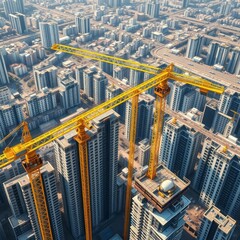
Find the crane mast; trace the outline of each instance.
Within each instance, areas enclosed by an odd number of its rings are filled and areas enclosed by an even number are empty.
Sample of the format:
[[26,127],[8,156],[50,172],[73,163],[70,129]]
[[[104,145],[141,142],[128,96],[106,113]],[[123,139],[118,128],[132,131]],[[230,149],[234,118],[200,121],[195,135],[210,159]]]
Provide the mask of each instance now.
[[126,197],[124,233],[124,240],[128,239],[130,215],[132,179],[134,158],[136,130],[138,111],[138,96],[154,86],[155,88],[156,100],[155,107],[153,131],[152,135],[149,167],[147,176],[152,179],[155,177],[156,173],[157,162],[162,132],[166,96],[170,93],[170,89],[167,83],[168,79],[183,82],[198,87],[204,93],[211,91],[221,94],[225,89],[221,86],[217,85],[199,77],[177,74],[173,72],[173,64],[166,68],[162,69],[145,64],[130,60],[123,59],[84,49],[76,48],[59,44],[54,44],[51,49],[87,58],[92,59],[151,74],[155,76],[107,101],[77,116],[37,137],[32,139],[28,127],[25,132],[25,140],[18,144],[12,147],[7,147],[0,156],[0,169],[8,165],[20,157],[26,156],[23,164],[29,176],[32,189],[42,236],[43,239],[50,240],[53,238],[48,213],[46,199],[40,171],[42,165],[42,161],[36,153],[39,148],[53,141],[71,131],[76,129],[76,135],[75,140],[78,142],[83,202],[85,230],[86,240],[92,240],[91,200],[88,161],[87,141],[91,138],[85,133],[85,128],[91,129],[91,121],[95,118],[112,109],[126,101],[132,99],[132,110],[130,132],[130,146],[128,168],[128,173]]
[[[30,149],[27,149],[28,153],[25,155],[25,159],[21,161],[24,168],[28,175],[32,191],[34,201],[41,234],[43,240],[53,240],[52,232],[51,227],[46,200],[42,178],[40,170],[42,166],[42,160],[36,153],[36,151],[30,151]],[[28,123],[24,121],[18,126],[4,138],[3,138],[1,142],[5,141],[15,133],[21,129],[22,129],[22,137],[21,139],[23,143],[27,143],[28,141],[32,140],[32,137],[28,127]]]

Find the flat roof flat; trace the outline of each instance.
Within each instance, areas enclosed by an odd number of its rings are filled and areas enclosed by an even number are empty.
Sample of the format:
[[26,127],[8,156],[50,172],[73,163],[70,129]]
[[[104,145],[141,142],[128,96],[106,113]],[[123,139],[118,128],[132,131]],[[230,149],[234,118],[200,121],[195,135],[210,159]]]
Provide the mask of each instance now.
[[[178,177],[172,172],[163,165],[161,164],[157,169],[156,173],[156,177],[152,180],[145,175],[139,178],[135,178],[135,187],[148,201],[152,203],[155,208],[160,212],[161,212],[168,206],[177,198],[183,194],[183,193],[187,188],[190,184],[190,181],[187,179],[182,180]],[[165,193],[167,194],[161,193],[159,192],[159,188],[160,184],[164,182],[166,180],[170,180],[173,182],[175,187],[171,194]]]
[[217,223],[218,224],[218,228],[222,230],[221,231],[227,234],[235,227],[236,223],[236,222],[234,219],[227,215],[228,216],[223,215],[217,207],[213,206],[212,206],[204,213],[204,217],[208,219],[209,221],[213,222],[213,221]]

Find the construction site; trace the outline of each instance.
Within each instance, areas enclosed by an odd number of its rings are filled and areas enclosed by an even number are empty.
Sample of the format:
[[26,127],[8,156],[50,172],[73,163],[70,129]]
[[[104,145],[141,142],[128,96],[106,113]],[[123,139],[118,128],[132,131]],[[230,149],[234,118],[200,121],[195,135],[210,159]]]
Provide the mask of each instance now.
[[[6,147],[0,157],[0,167],[4,168],[18,159],[22,159],[23,166],[29,178],[42,239],[55,239],[53,233],[41,171],[43,164],[43,159],[38,153],[39,149],[74,131],[73,138],[78,147],[78,153],[81,189],[84,221],[84,235],[87,240],[92,240],[93,234],[91,203],[92,193],[90,185],[91,177],[91,169],[89,169],[89,152],[88,141],[92,138],[89,131],[93,132],[96,127],[96,121],[102,121],[97,118],[116,108],[127,101],[131,100],[131,115],[129,141],[129,149],[127,162],[124,225],[123,239],[149,239],[169,239],[169,236],[173,233],[180,236],[182,232],[183,222],[179,214],[184,212],[191,202],[183,194],[191,183],[188,179],[182,180],[169,170],[162,165],[159,165],[159,152],[161,148],[162,135],[164,123],[164,114],[172,115],[171,111],[166,108],[166,99],[171,90],[168,84],[169,80],[183,83],[191,85],[200,89],[201,94],[206,95],[210,92],[220,94],[224,94],[224,87],[194,75],[179,74],[174,71],[174,64],[170,64],[167,68],[162,69],[130,60],[123,59],[87,50],[59,44],[56,44],[51,47],[54,51],[63,52],[77,56],[94,60],[146,73],[153,77],[134,87],[126,88],[123,92],[112,98],[72,118],[68,119],[58,126],[51,129],[36,137],[32,137],[28,127],[27,122],[23,122],[20,126],[0,141],[4,142],[16,132],[21,129],[22,133],[21,142],[13,146]],[[138,108],[139,96],[154,87],[154,94],[155,98],[153,124],[151,133],[149,162],[147,170],[141,177],[134,176],[134,163],[136,148],[136,142],[138,115]],[[153,219],[161,219],[161,228],[157,220],[151,220],[153,225],[152,229],[149,229],[148,220],[134,219],[134,210],[141,201],[144,207],[145,202],[149,202],[152,207],[147,207],[144,211],[153,211]],[[229,144],[225,143],[220,150],[220,154],[228,154],[229,148]],[[173,114],[172,124],[176,124],[181,119],[181,115]],[[170,219],[172,213],[176,221],[171,223],[171,227],[162,219]],[[139,194],[136,200],[132,200],[132,190],[133,186]],[[230,149],[237,153],[239,149],[236,145],[235,149]],[[107,114],[104,121],[108,121]],[[145,226],[146,230],[140,229]],[[133,219],[130,221],[131,218],[130,211]],[[141,235],[138,231],[142,231]]]

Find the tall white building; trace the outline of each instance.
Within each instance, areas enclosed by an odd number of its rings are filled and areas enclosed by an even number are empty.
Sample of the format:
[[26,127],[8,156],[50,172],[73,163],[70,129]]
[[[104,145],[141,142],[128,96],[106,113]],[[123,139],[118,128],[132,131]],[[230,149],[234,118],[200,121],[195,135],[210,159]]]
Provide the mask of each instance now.
[[201,141],[202,135],[194,130],[185,125],[179,121],[171,118],[165,122],[162,137],[160,152],[159,159],[166,167],[175,173],[181,178],[185,177],[189,178],[192,173],[197,159],[197,155],[200,150],[201,145]]
[[49,111],[55,109],[57,106],[57,91],[53,90],[50,90],[46,87],[42,89],[41,92],[32,94],[25,100],[27,100],[27,104],[28,112],[30,117],[34,117],[47,111]]
[[203,41],[203,36],[198,35],[196,36],[195,36],[189,39],[188,42],[187,46],[186,55],[187,58],[191,58],[191,59],[196,56],[199,56],[201,52]]
[[79,84],[80,89],[83,90],[84,90],[84,84],[83,75],[84,69],[88,68],[85,66],[80,66],[82,65],[78,66],[75,68],[75,78],[76,80]]
[[185,223],[183,219],[186,210],[190,203],[190,201],[182,194],[190,184],[189,180],[183,181],[162,165],[160,165],[157,169],[156,177],[152,180],[144,175],[135,181],[135,187],[139,194],[133,198],[131,214],[130,240],[144,240],[148,239],[169,240],[180,240],[182,234],[184,223]]
[[141,166],[145,166],[149,164],[150,154],[150,143],[148,139],[146,138],[144,139],[143,140],[139,142],[138,151],[138,161]]
[[20,102],[17,100],[5,105],[0,105],[0,137],[3,133],[4,136],[10,131],[23,121],[24,119],[22,107],[23,107],[23,102]]
[[9,14],[17,12],[22,13],[24,13],[24,0],[3,0],[3,5],[5,14],[8,18]]
[[91,29],[90,22],[90,18],[88,17],[76,16],[75,21],[75,23],[78,33],[84,34],[86,33],[90,33]]
[[222,212],[229,215],[235,219],[239,221],[240,219],[240,170],[240,166],[239,155],[234,157],[233,157],[229,164],[229,166],[226,178],[224,184],[217,202],[216,205],[218,207],[222,210]]
[[85,69],[83,73],[83,79],[84,89],[84,93],[89,97],[93,98],[94,95],[93,88],[94,90],[93,85],[93,77],[96,72],[97,74],[97,70],[96,67],[92,66],[92,67]]
[[144,78],[144,72],[142,72],[131,69],[130,71],[129,84],[129,85],[133,87],[138,85],[139,84],[143,82]]
[[239,157],[233,154],[230,149],[228,150],[207,138],[204,142],[198,167],[193,183],[193,186],[195,190],[200,192],[200,200],[208,207],[215,205],[221,209],[224,214],[228,214],[236,219],[240,219],[239,213],[240,211],[240,166]]
[[[118,148],[119,119],[119,115],[112,110],[92,120],[93,130],[87,130],[87,134],[91,137],[88,143],[88,157],[91,197],[91,203],[92,221],[93,229],[97,229],[99,225],[110,218],[117,208],[117,170]],[[81,186],[80,178],[78,148],[77,144],[73,138],[76,134],[74,131],[55,141],[55,151],[58,171],[60,178],[60,183],[63,195],[64,211],[64,216],[74,238],[77,239],[84,236],[83,211],[82,205]]]
[[168,99],[169,99],[168,104],[171,110],[176,111],[182,110],[182,107],[184,111],[185,109],[186,107],[187,109],[187,102],[185,99],[185,105],[183,105],[183,102],[185,94],[189,91],[190,87],[188,84],[183,83],[175,81],[171,84],[171,90],[170,95]]
[[207,239],[216,240],[230,240],[236,226],[236,221],[229,216],[226,216],[221,213],[219,209],[214,206],[212,206],[205,212],[202,221],[198,235],[198,240],[209,240]]
[[44,48],[50,49],[51,48],[53,44],[59,43],[59,32],[57,23],[53,22],[40,22],[39,25],[41,41]]
[[230,50],[230,46],[229,46],[225,44],[220,44],[217,50],[215,58],[214,64],[221,64],[219,65],[224,66],[228,56]]
[[[106,99],[109,100],[123,92],[123,90],[121,88],[114,85],[109,85],[106,89]],[[125,102],[120,105],[114,108],[114,112],[115,111],[120,115],[120,119],[123,124],[125,121],[125,114],[126,104]]]
[[34,67],[33,72],[35,84],[37,91],[41,91],[41,89],[46,87],[50,88],[54,88],[58,86],[57,74],[57,70],[58,70],[56,66],[47,63],[47,64],[42,63]]
[[14,178],[14,177],[23,173],[24,173],[24,170],[22,166],[21,161],[19,158],[18,160],[17,160],[9,165],[1,169],[0,170],[0,202],[4,203],[7,200],[3,186],[3,183],[10,179]]
[[98,73],[94,75],[93,80],[93,88],[94,96],[93,94],[94,103],[97,104],[103,103],[106,99],[106,87],[108,83],[108,81],[105,75],[102,74],[102,72],[98,72]]
[[[206,139],[203,147],[201,159],[200,161],[202,161],[206,164],[206,168],[205,169],[203,183],[201,191],[200,196],[201,201],[208,207],[217,202],[225,180],[229,166],[229,162],[233,157],[227,150],[226,154],[221,147],[215,145],[217,144],[212,143],[207,139]],[[211,144],[213,144],[216,149],[212,150],[211,152],[212,148]],[[197,172],[196,177],[198,177],[199,172]],[[198,167],[202,167],[201,165]]]
[[15,29],[18,34],[22,34],[27,33],[28,29],[27,28],[26,20],[26,16],[23,14],[16,12],[18,13],[10,14],[9,15],[9,16],[12,28]]
[[237,92],[231,89],[226,89],[223,94],[221,94],[218,106],[219,111],[230,116],[233,116],[233,112],[231,112],[231,110],[235,111],[239,111],[237,110],[240,109],[240,94]]
[[160,5],[159,1],[153,0],[149,0],[146,2],[145,9],[145,14],[151,17],[152,18],[157,18],[159,15]]
[[54,145],[56,160],[57,170],[59,174],[59,177],[64,209],[64,214],[63,214],[67,228],[69,229],[74,239],[78,239],[80,237],[84,235],[83,211],[82,204],[81,188],[80,173],[80,169],[78,151],[77,143],[72,139],[76,135],[75,131],[69,133],[55,141]]
[[[31,187],[29,179],[27,173],[24,173],[11,179],[4,183],[4,187],[8,198],[9,204],[12,205],[11,208],[13,211],[15,213],[21,209],[27,213],[31,223],[36,239],[41,239],[41,234],[38,220]],[[52,232],[54,239],[60,240],[64,239],[62,222],[59,203],[57,193],[56,183],[54,171],[53,167],[47,162],[40,169],[42,177],[46,199],[49,215]]]
[[71,77],[68,77],[68,78],[61,81],[60,84],[60,88],[59,92],[60,96],[60,101],[62,105],[65,109],[67,109],[78,106],[81,103],[80,98],[80,90],[79,85],[77,81]]
[[240,49],[239,47],[235,47],[237,48],[234,48],[231,54],[230,60],[228,64],[227,71],[233,74],[234,72],[237,76],[238,75],[240,74]]
[[9,83],[10,83],[8,75],[6,66],[4,58],[0,50],[0,86],[5,85]]
[[218,50],[219,44],[218,42],[211,42],[208,52],[208,54],[206,60],[206,64],[209,65],[213,65],[215,60],[216,54]]

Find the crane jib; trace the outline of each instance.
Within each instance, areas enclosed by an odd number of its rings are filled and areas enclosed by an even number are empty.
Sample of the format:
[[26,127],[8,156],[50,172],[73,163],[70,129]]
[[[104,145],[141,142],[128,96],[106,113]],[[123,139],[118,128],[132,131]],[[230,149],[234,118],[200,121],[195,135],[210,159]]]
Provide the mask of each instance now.
[[[156,75],[140,84],[127,90],[115,97],[85,112],[50,130],[40,135],[25,143],[20,143],[14,146],[4,150],[4,151],[0,156],[0,169],[6,166],[20,157],[26,153],[27,149],[32,149],[29,151],[35,151],[58,138],[75,129],[79,126],[79,122],[82,120],[87,127],[89,127],[91,120],[126,101],[133,98],[133,97],[146,91],[151,88],[156,86],[162,82],[169,79],[184,82],[191,85],[198,87],[203,90],[212,91],[220,94],[224,91],[223,87],[206,80],[199,77],[182,75],[174,73],[170,71],[170,67],[165,68],[164,70],[145,64],[140,63],[130,60],[122,59],[98,53],[92,52],[96,58],[100,55],[104,55],[104,59],[115,65],[115,60],[119,61],[121,60],[126,66],[128,62],[131,66],[136,63],[136,69],[144,71],[144,73],[147,68],[147,71],[155,72]],[[61,51],[64,47],[64,52],[74,53],[74,51],[79,49],[67,46],[55,44],[52,49]],[[81,49],[83,54],[85,52],[89,53],[90,51]],[[172,67],[174,65],[169,65]]]

